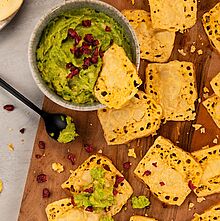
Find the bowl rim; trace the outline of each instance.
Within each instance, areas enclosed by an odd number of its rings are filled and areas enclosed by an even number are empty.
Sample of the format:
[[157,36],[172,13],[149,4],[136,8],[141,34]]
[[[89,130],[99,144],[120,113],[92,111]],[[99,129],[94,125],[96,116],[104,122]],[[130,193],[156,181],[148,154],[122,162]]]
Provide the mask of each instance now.
[[[106,107],[106,106],[98,102],[91,104],[79,104],[64,100],[61,96],[58,95],[46,85],[41,76],[36,64],[36,49],[34,49],[34,44],[38,43],[43,30],[47,26],[49,22],[58,15],[54,16],[55,12],[60,10],[67,5],[74,5],[74,3],[89,3],[95,5],[99,5],[100,7],[107,8],[119,18],[121,19],[121,23],[122,21],[128,29],[131,34],[130,36],[133,41],[134,46],[135,50],[134,48],[136,59],[135,63],[138,71],[140,64],[140,49],[137,37],[134,31],[129,22],[121,12],[113,6],[107,3],[97,0],[70,0],[70,1],[59,4],[52,8],[47,11],[39,20],[35,26],[33,30],[29,41],[28,50],[28,59],[29,67],[31,71],[33,78],[38,87],[45,96],[55,103],[65,108],[74,110],[79,111],[94,111]],[[45,20],[49,20],[46,23]],[[110,17],[112,16],[106,14]],[[118,21],[114,18],[116,22]],[[88,8],[90,7],[92,6],[88,6]]]

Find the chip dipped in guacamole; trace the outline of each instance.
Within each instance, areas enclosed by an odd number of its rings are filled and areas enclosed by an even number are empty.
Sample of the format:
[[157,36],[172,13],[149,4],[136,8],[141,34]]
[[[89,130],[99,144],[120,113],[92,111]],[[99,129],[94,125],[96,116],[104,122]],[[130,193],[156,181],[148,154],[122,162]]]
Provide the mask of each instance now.
[[80,104],[90,104],[96,101],[93,93],[93,89],[102,66],[102,58],[106,50],[114,43],[124,48],[127,55],[131,60],[131,47],[128,40],[125,36],[125,32],[121,26],[112,18],[101,12],[87,8],[86,8],[76,10],[67,12],[57,17],[49,23],[43,32],[36,52],[37,56],[37,65],[43,79],[49,87],[65,100]]

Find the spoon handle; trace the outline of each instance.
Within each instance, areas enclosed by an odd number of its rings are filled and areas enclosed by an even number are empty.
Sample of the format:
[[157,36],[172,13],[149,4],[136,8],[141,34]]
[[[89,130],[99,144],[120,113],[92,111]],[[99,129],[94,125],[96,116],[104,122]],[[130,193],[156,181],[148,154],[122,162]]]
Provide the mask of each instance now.
[[0,86],[2,87],[7,91],[13,95],[22,102],[41,116],[43,117],[45,112],[40,109],[29,100],[16,90],[1,78],[0,79]]

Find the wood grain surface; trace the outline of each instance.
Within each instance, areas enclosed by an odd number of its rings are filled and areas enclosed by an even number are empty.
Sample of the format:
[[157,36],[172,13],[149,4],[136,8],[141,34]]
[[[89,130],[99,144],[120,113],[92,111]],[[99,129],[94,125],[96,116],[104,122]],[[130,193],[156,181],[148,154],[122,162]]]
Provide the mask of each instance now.
[[[90,156],[84,149],[84,144],[92,144],[96,149],[94,153],[101,149],[104,155],[108,156],[121,172],[123,169],[123,162],[129,161],[133,164],[129,171],[123,171],[124,176],[130,183],[134,190],[134,195],[138,195],[143,194],[150,198],[151,204],[150,208],[146,209],[132,209],[131,205],[129,200],[126,206],[127,210],[123,208],[121,212],[114,217],[116,221],[128,221],[130,216],[134,214],[142,215],[146,214],[161,221],[187,221],[191,220],[195,212],[200,213],[211,206],[220,201],[220,193],[207,197],[205,201],[197,203],[195,194],[191,193],[180,207],[174,206],[167,206],[163,204],[151,194],[147,186],[134,176],[133,171],[140,160],[150,147],[157,136],[144,138],[133,141],[126,145],[108,146],[105,141],[101,127],[96,112],[78,112],[65,109],[57,105],[45,98],[43,109],[50,112],[62,112],[71,115],[75,121],[80,136],[73,142],[69,144],[60,144],[54,141],[46,135],[43,121],[41,119],[37,133],[28,175],[18,220],[21,221],[46,221],[45,207],[52,202],[68,196],[61,188],[61,184],[70,176],[69,169],[73,170]],[[203,87],[205,86],[210,89],[209,96],[213,93],[209,83],[212,78],[220,71],[220,54],[212,48],[202,26],[201,19],[202,15],[213,7],[220,0],[201,0],[198,4],[198,20],[195,26],[183,34],[177,33],[174,48],[170,60],[190,61],[194,63],[196,69],[197,83],[197,87],[199,96],[203,101]],[[196,103],[197,120],[189,122],[168,122],[162,125],[157,134],[168,138],[185,150],[189,152],[200,149],[206,145],[214,146],[213,141],[218,134],[220,138],[220,131],[212,120],[201,103]],[[120,10],[127,8],[150,10],[147,0],[136,0],[134,7],[129,0],[106,0],[106,2],[114,6]],[[51,164],[54,162],[58,162],[63,164],[65,168],[64,172],[59,174],[51,170]],[[39,185],[36,181],[36,176],[44,172],[48,177],[48,181]],[[69,152],[76,154],[76,163],[73,167],[67,158]],[[42,199],[42,192],[43,188],[49,188],[51,192],[51,197],[47,199]],[[205,129],[206,133],[201,133],[200,130],[195,131],[192,125],[196,123],[202,124]],[[139,73],[144,81],[144,71],[148,63],[147,61],[142,61]],[[128,148],[134,148],[137,155],[137,159],[132,158],[127,156]],[[193,42],[197,50],[201,49],[204,53],[199,56],[197,52],[191,53],[190,49]],[[38,143],[40,140],[45,141],[46,145],[45,151],[39,150]],[[187,209],[190,202],[194,202],[195,206],[191,210]],[[186,52],[186,56],[182,56],[177,49],[182,49]],[[34,156],[37,154],[44,154],[39,160]]]

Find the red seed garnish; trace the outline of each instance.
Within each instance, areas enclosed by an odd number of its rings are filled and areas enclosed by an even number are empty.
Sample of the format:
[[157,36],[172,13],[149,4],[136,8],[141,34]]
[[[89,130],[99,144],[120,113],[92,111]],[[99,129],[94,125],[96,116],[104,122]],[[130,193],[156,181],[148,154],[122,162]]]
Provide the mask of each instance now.
[[23,128],[19,130],[21,134],[24,134],[25,130],[25,128]]
[[84,58],[83,70],[84,69],[88,69],[88,68],[90,65],[90,58]]
[[71,72],[68,74],[66,78],[69,79],[70,79],[79,74],[79,69],[74,67],[72,69],[71,67]]
[[115,196],[119,193],[118,192],[114,187],[113,191],[113,195]]
[[69,30],[68,28],[68,34],[71,38],[75,39],[78,35],[76,31],[74,29],[70,28]]
[[96,47],[93,53],[93,56],[98,56],[99,55],[99,51],[98,47]]
[[91,187],[89,188],[84,190],[84,192],[91,193],[93,193],[94,192],[93,187]]
[[90,46],[90,44],[86,42],[82,42],[82,47],[85,48],[89,48]]
[[106,26],[105,31],[107,32],[111,32],[111,28],[108,26]]
[[40,159],[42,156],[43,155],[37,154],[35,155],[36,159]]
[[8,111],[13,111],[15,107],[13,105],[9,104],[7,106],[6,104],[3,108]]
[[44,198],[49,198],[51,193],[50,192],[48,188],[44,188],[43,191],[43,195],[42,193],[43,197]]
[[153,166],[156,167],[157,167],[157,162],[152,163]]
[[120,183],[124,181],[124,177],[119,177],[121,176],[116,175],[116,178],[114,186],[116,189]]
[[96,64],[98,63],[98,56],[93,56],[91,59],[91,63]]
[[79,44],[79,43],[82,39],[81,36],[77,36],[75,39],[75,46]]
[[72,64],[72,62],[66,64],[66,69],[69,69],[75,66]]
[[74,200],[73,196],[71,196],[71,203],[75,208],[76,204]]
[[88,48],[84,48],[82,49],[83,53],[83,54],[87,54],[87,55],[91,54],[92,50]]
[[45,145],[46,146],[44,141],[39,141],[38,146],[40,149],[45,149]]
[[123,163],[123,168],[127,170],[131,167],[131,162],[127,162]]
[[164,186],[166,184],[162,181],[158,184],[160,184],[160,186]]
[[86,27],[90,27],[91,25],[91,20],[83,20],[82,22],[82,26]]
[[47,181],[47,176],[44,174],[39,174],[37,177],[37,181],[38,183],[42,183]]
[[94,147],[91,145],[85,144],[84,147],[87,153],[91,153],[94,152]]
[[71,161],[72,165],[74,165],[75,164],[76,158],[74,154],[70,153],[69,153],[67,157],[67,159]]
[[92,206],[88,206],[85,210],[89,212],[93,212],[93,207]]
[[85,41],[89,43],[92,43],[94,40],[94,38],[92,34],[86,34],[84,38]]
[[188,186],[191,190],[195,190],[196,188],[197,187],[193,185],[192,180],[189,180],[188,185]]
[[93,46],[98,46],[99,44],[99,40],[94,40],[92,43]]
[[152,173],[151,172],[150,170],[146,170],[143,175],[144,177],[144,175],[148,176]]
[[100,50],[99,51],[99,56],[102,58],[104,56],[104,52]]

